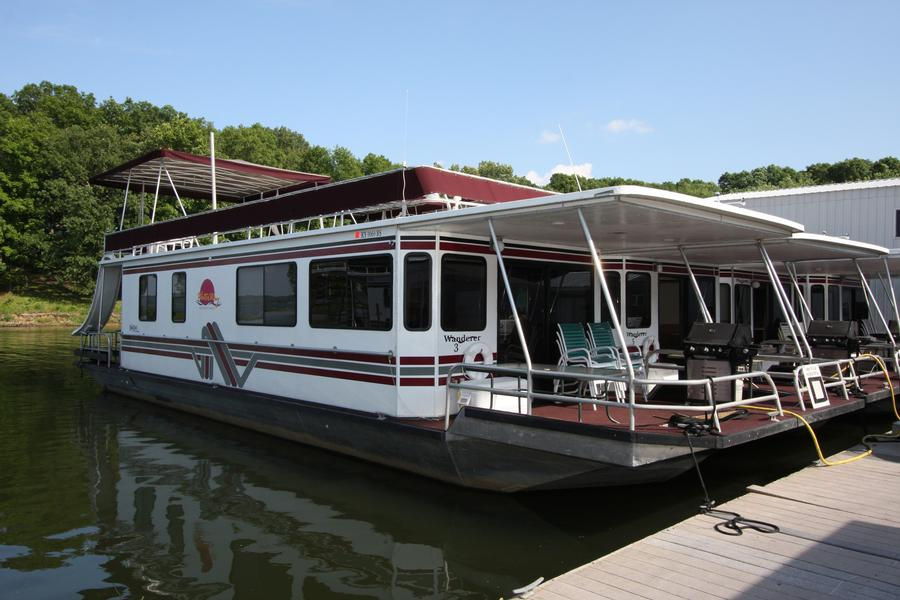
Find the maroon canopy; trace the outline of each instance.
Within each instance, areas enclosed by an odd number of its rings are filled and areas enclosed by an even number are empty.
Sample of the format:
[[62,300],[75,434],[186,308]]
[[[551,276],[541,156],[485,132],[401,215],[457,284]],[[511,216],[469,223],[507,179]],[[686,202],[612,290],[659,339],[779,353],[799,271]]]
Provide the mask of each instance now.
[[550,191],[497,181],[431,167],[417,167],[409,169],[400,169],[357,179],[302,190],[263,200],[250,202],[215,211],[211,211],[127,230],[107,234],[105,245],[107,251],[119,250],[150,243],[196,236],[318,216],[397,202],[402,199],[413,200],[434,193],[452,198],[457,196],[466,201],[489,204],[552,195]]
[[[92,184],[125,189],[128,184],[131,191],[140,191],[142,187],[147,192],[154,193],[159,180],[161,194],[174,195],[169,177],[181,197],[212,199],[211,158],[173,150],[164,149],[151,152],[93,177],[89,180]],[[217,198],[230,201],[245,201],[330,182],[331,178],[327,176],[265,166],[244,161],[216,158],[216,182]]]

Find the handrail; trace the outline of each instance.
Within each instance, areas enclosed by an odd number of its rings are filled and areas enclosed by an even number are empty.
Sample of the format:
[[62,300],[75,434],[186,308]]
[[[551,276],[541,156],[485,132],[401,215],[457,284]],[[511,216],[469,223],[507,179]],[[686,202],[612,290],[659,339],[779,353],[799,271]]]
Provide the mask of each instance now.
[[[530,391],[530,393],[517,390],[503,390],[502,394],[521,398],[526,397],[580,405],[587,404],[628,408],[633,415],[633,410],[664,410],[696,412],[711,412],[715,429],[721,432],[718,411],[761,402],[774,401],[775,405],[774,410],[780,417],[784,414],[777,389],[770,375],[766,372],[754,371],[752,372],[698,379],[684,380],[672,380],[649,378],[635,378],[630,381],[637,385],[694,387],[703,386],[708,403],[695,405],[679,404],[638,404],[633,401],[624,402],[593,398],[576,397]],[[450,393],[452,389],[462,389],[474,391],[485,391],[489,389],[481,385],[454,382],[453,378],[468,370],[498,375],[513,375],[520,376],[530,370],[533,375],[550,379],[561,378],[589,381],[598,379],[598,374],[551,370],[533,370],[507,366],[460,363],[452,366],[448,372],[445,399],[445,431],[450,427]],[[763,378],[772,390],[771,394],[716,404],[711,387],[717,383]],[[614,382],[629,383],[629,378],[605,373],[602,379]],[[636,430],[633,418],[629,424],[629,431]]]
[[[79,359],[79,363],[83,363],[85,356],[85,350],[101,354],[106,353],[106,366],[111,368],[113,352],[119,350],[121,331],[98,332],[88,332],[82,333],[80,338]],[[105,346],[101,341],[106,340]],[[101,359],[97,358],[98,365]]]

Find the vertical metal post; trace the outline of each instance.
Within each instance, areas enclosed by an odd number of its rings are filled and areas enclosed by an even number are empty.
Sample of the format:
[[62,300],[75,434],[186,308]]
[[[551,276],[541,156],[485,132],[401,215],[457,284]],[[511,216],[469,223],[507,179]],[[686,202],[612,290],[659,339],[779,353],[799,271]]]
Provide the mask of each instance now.
[[790,329],[801,358],[805,356],[803,350],[805,346],[810,362],[813,357],[813,353],[805,335],[803,327],[795,314],[772,261],[763,243],[759,242],[758,246],[765,265],[774,288],[783,314],[787,320]]
[[896,346],[896,342],[889,328],[888,324],[874,295],[858,263],[858,260],[854,259],[854,264],[860,277],[864,291],[871,300],[871,303],[874,307],[887,333],[888,338],[892,346]]
[[784,263],[795,292],[800,300],[801,312],[804,313],[804,327],[808,326],[809,321],[815,320],[807,303],[803,291],[799,286],[797,277],[795,267],[788,263]]
[[187,216],[185,208],[181,200],[174,183],[169,172],[167,168],[164,169],[167,176],[169,182],[177,201],[179,206],[182,210],[183,216]]
[[[893,283],[887,258],[883,258],[883,263],[885,268],[886,280],[886,286],[888,287],[891,303],[895,318],[899,329],[900,327],[900,309],[899,311],[896,296],[893,287]],[[897,372],[900,373],[900,359],[898,359],[898,354],[896,344],[893,348],[892,355]]]
[[709,312],[702,294],[684,250],[682,247],[678,247],[684,261],[693,289],[699,303],[701,314],[705,323],[712,323],[713,320]]
[[621,349],[628,377],[628,395],[630,407],[629,414],[629,429],[634,432],[635,426],[634,402],[635,404],[634,385],[635,376],[628,348],[615,305],[611,297],[600,259],[582,210],[578,208],[577,212],[585,239],[588,245],[597,277],[600,283],[602,294],[606,303],[617,339]]
[[532,410],[531,404],[533,391],[532,380],[532,364],[529,350],[517,309],[515,301],[504,263],[501,250],[495,232],[492,218],[488,218],[487,221],[492,243],[497,258],[499,271],[501,275],[512,312],[518,336],[523,350],[527,371],[526,383],[527,387],[526,394],[527,414],[531,414]]
[[162,159],[161,158],[160,166],[158,170],[158,175],[156,185],[154,200],[151,213],[151,224],[155,222],[155,214],[157,206],[159,196],[159,192],[161,180],[162,169],[163,169]]
[[128,196],[130,187],[130,182],[132,171],[129,169],[126,185],[124,198],[123,205],[120,218],[119,228],[120,232],[123,229],[124,221],[127,205]]
[[[214,212],[217,208],[216,174],[215,157],[215,149],[214,132],[210,130],[210,148],[211,170],[211,185],[212,209]],[[213,232],[213,244],[217,244],[218,240],[218,236],[217,232]]]
[[139,225],[143,225],[144,223],[145,196],[145,192],[144,183],[141,183],[141,192],[139,206]]

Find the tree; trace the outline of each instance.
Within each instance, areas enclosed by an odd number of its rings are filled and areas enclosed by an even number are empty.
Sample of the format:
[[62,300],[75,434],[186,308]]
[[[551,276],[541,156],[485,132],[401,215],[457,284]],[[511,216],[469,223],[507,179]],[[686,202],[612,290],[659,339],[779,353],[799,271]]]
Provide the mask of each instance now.
[[396,169],[401,167],[401,165],[393,163],[383,155],[377,155],[373,153],[369,153],[362,159],[362,170],[365,175],[370,175]]

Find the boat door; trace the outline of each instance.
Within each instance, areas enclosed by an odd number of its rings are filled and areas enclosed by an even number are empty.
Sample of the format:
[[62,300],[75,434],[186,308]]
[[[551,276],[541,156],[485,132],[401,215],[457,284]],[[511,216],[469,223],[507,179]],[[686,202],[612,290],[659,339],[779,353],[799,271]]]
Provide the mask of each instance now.
[[[670,349],[679,349],[694,322],[702,319],[700,308],[688,277],[684,275],[660,274],[658,281],[659,348]],[[697,282],[711,315],[716,315],[716,278],[708,276],[696,276]]]
[[[561,322],[585,323],[594,319],[592,266],[587,265],[530,261],[506,260],[505,264],[533,363],[556,364],[560,356],[555,342],[557,324]],[[498,362],[524,362],[524,355],[518,338],[510,305],[503,284],[498,281],[498,323],[497,334]]]

